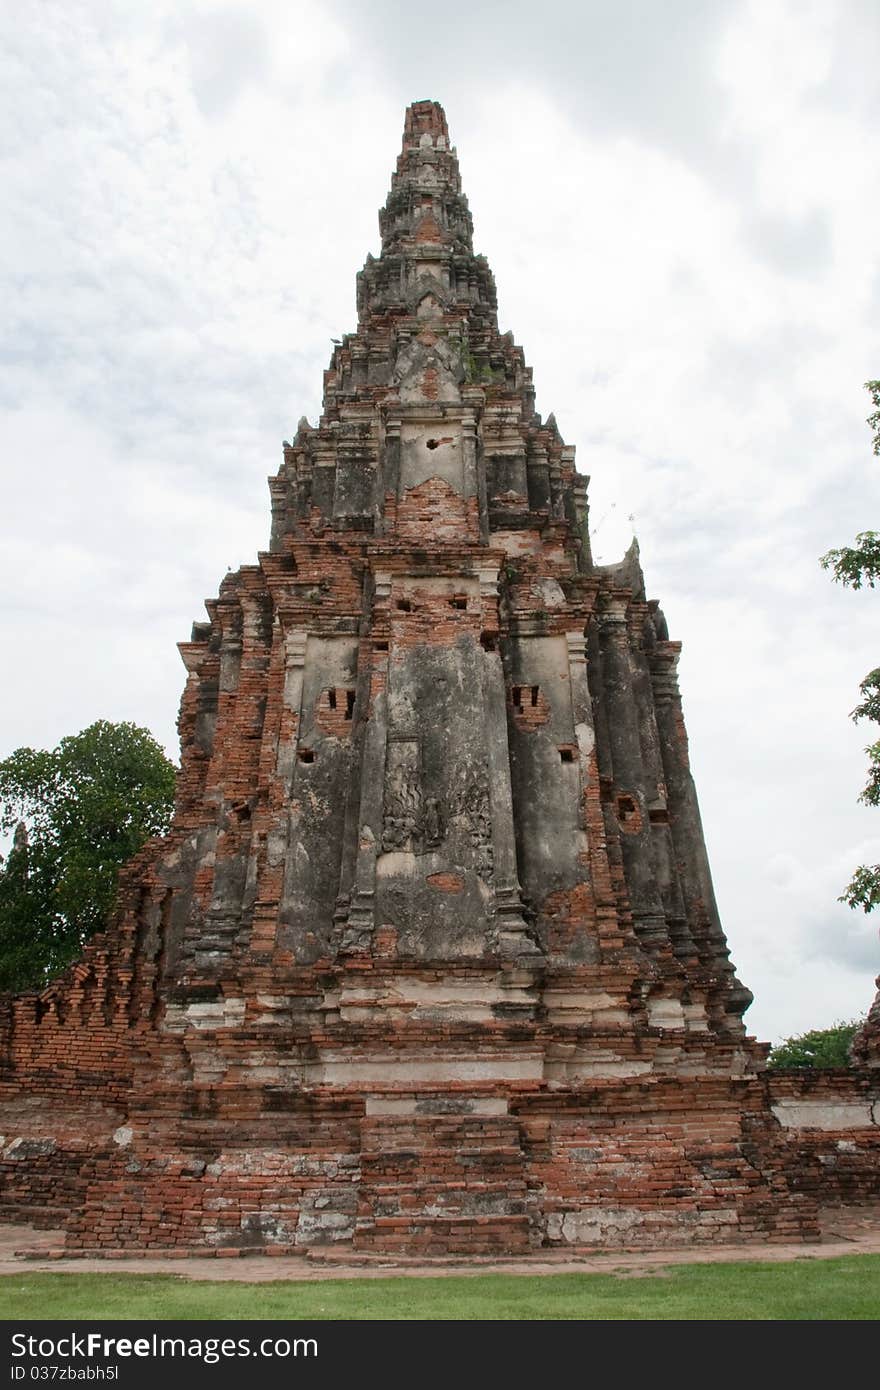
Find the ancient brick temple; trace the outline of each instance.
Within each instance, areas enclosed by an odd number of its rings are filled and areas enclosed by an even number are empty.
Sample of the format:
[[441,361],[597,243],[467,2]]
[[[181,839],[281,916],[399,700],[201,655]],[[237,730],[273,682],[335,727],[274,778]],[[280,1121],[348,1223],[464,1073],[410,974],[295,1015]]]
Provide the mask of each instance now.
[[335,1243],[362,1251],[488,1252],[568,1245],[653,1243],[814,1234],[818,1196],[850,1200],[876,1192],[877,1072],[803,1082],[761,1074],[766,1049],[746,1036],[741,1017],[751,997],[735,976],[713,897],[675,672],[679,653],[656,602],[646,598],[636,546],[614,567],[593,564],[587,530],[587,485],[554,422],[535,413],[531,373],[511,335],[499,333],[490,267],[472,248],[471,220],[441,107],[422,101],[407,110],[403,146],[381,218],[382,251],[357,277],[358,327],[333,350],[319,425],[302,421],[271,484],[271,548],[225,580],[181,651],[188,675],[180,716],[182,767],[174,828],[125,871],[116,918],[75,967],[41,994],[7,999],[4,1016],[2,1215],[64,1226],[65,1250],[185,1247],[300,1249]]

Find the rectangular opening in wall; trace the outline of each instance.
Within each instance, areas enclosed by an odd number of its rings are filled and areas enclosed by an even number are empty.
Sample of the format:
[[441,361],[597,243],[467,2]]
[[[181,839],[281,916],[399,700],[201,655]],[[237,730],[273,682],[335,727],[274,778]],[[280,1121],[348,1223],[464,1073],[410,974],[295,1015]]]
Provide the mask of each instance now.
[[515,708],[521,711],[522,707],[522,687],[513,687],[511,693],[512,703]]
[[561,747],[559,749],[560,761],[565,764],[570,764],[574,762],[574,749],[570,747]]
[[539,686],[535,685],[530,688],[530,702],[532,707],[536,707],[538,702],[539,690]]
[[299,761],[306,764],[310,764],[314,762],[315,755],[313,750],[300,747],[298,750],[298,757]]
[[375,651],[381,653],[387,653],[389,649],[389,645],[387,641],[377,641],[375,644]]
[[402,612],[412,612],[412,605],[409,599],[402,599],[397,601],[397,609]]
[[355,691],[350,689],[345,691],[346,699],[346,703],[345,720],[351,720],[353,716],[353,711],[355,703]]
[[450,601],[450,606],[454,609],[462,611],[467,609],[467,601],[465,597],[455,596]]
[[333,710],[337,709],[337,698],[335,689],[331,688],[328,692],[328,700],[329,708]]
[[482,632],[480,639],[481,647],[488,652],[495,652],[497,649],[497,643],[495,635],[487,632]]

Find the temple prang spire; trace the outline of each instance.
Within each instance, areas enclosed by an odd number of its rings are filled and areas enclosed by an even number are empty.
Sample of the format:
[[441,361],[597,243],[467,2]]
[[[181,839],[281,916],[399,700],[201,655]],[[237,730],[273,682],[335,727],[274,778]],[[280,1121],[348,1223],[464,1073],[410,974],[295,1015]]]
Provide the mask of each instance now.
[[386,204],[379,217],[383,251],[406,250],[412,254],[419,254],[419,248],[444,247],[472,254],[472,225],[466,198],[462,194],[457,152],[450,144],[445,114],[439,104],[427,101],[415,103],[407,109],[402,147]]
[[[126,868],[114,918],[66,974],[38,993],[0,999],[2,1133],[0,1212],[62,1222],[67,1253],[126,1247],[298,1252],[330,1244],[362,1254],[504,1254],[601,1246],[817,1236],[820,1185],[843,1201],[878,1196],[877,1073],[804,1083],[762,1075],[766,1048],[746,1036],[741,1017],[751,997],[735,976],[717,909],[688,753],[677,665],[680,648],[646,587],[636,544],[617,565],[594,565],[587,540],[587,484],[551,415],[542,422],[521,348],[498,330],[492,273],[472,249],[471,224],[442,107],[417,101],[406,112],[403,145],[381,220],[382,250],[358,275],[356,328],[334,345],[318,425],[302,420],[271,483],[271,548],[225,579],[180,651],[188,673],[180,711],[181,768],[173,827]],[[859,1054],[876,1059],[876,1011]]]
[[403,139],[403,152],[401,158],[409,151],[427,148],[442,150],[449,149],[449,132],[445,111],[439,103],[429,100],[423,100],[410,104],[405,113]]

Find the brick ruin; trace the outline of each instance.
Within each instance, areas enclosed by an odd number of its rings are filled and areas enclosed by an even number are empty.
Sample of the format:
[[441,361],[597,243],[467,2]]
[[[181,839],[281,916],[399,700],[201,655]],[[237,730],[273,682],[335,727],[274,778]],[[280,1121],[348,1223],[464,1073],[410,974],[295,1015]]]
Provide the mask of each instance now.
[[679,652],[656,601],[647,600],[636,545],[617,566],[592,563],[587,526],[587,485],[553,419],[541,420],[521,348],[498,329],[494,283],[485,257],[473,255],[471,219],[441,107],[422,101],[407,109],[403,145],[381,220],[382,248],[357,277],[358,328],[333,349],[319,425],[302,421],[271,484],[271,548],[225,580],[181,651],[188,675],[179,718],[182,764],[173,827],[125,869],[113,923],[47,990],[2,1000],[0,1216],[64,1228],[64,1250],[299,1250],[330,1244],[365,1252],[444,1253],[816,1236],[818,1203],[878,1197],[880,1017],[858,1042],[861,1070],[805,1077],[765,1073],[766,1047],[747,1036],[741,1019],[751,997],[735,976],[713,896],[676,677]]

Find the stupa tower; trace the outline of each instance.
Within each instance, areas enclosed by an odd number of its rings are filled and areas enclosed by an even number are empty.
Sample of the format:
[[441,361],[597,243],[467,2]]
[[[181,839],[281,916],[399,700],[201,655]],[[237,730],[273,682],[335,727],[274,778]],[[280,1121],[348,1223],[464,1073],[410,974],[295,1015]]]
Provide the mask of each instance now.
[[381,220],[382,248],[357,277],[358,327],[334,346],[318,425],[302,421],[271,484],[272,540],[257,562],[227,576],[181,650],[188,674],[180,715],[182,763],[173,829],[125,870],[116,918],[73,969],[42,993],[9,1000],[3,1017],[5,1133],[23,1133],[39,1160],[5,1203],[65,1221],[67,1250],[131,1245],[287,1249],[346,1242],[359,1250],[511,1251],[546,1245],[679,1241],[815,1231],[815,1193],[793,1192],[779,1160],[780,1132],[759,1074],[765,1050],[745,1036],[741,1016],[751,997],[736,979],[715,905],[675,673],[680,648],[644,587],[636,544],[617,566],[595,566],[588,547],[587,484],[552,418],[541,420],[522,350],[498,328],[494,284],[486,259],[473,253],[471,219],[442,108],[422,101],[407,109],[403,145]]
[[739,1036],[747,993],[736,984],[717,916],[688,761],[675,674],[677,655],[656,605],[647,603],[635,550],[617,568],[596,568],[588,548],[586,485],[552,418],[540,420],[523,351],[498,329],[494,283],[486,261],[473,253],[471,220],[442,108],[426,101],[408,108],[402,151],[381,218],[382,252],[358,276],[358,328],[336,347],[325,379],[324,410],[316,429],[303,420],[271,488],[273,521],[270,553],[229,579],[183,652],[191,677],[181,726],[189,776],[181,813],[203,822],[193,881],[211,855],[211,892],[191,896],[174,971],[178,986],[224,975],[232,958],[287,957],[301,965],[359,955],[412,964],[522,958],[531,969],[614,980],[614,1013],[643,1028],[655,1021],[701,1035]]

